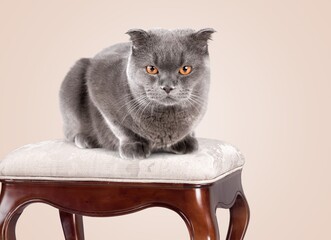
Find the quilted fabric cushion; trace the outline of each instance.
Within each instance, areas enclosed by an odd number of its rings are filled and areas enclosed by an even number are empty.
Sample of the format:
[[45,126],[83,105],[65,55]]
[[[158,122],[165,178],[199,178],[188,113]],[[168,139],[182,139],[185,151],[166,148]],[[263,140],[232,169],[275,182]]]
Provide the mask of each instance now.
[[61,140],[44,141],[39,143],[26,145],[12,152],[0,162],[0,179],[20,179],[43,180],[78,181],[106,181],[129,182],[154,182],[177,183],[207,183],[215,181],[233,172],[241,169],[244,163],[244,159],[240,151],[233,146],[218,140],[204,139],[198,139],[199,143],[199,150],[191,154],[178,155],[169,153],[153,153],[149,158],[142,160],[125,160],[120,158],[118,152],[101,149],[79,149],[72,143]]

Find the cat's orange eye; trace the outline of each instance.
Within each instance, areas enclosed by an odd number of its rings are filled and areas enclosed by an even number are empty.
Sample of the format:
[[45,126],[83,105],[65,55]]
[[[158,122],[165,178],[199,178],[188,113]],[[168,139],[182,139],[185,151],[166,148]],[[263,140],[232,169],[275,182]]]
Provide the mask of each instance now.
[[147,73],[152,74],[154,75],[158,73],[158,69],[154,66],[150,65],[149,64],[146,68]]
[[192,67],[190,66],[184,66],[179,69],[179,73],[183,75],[187,75],[191,73],[192,69]]

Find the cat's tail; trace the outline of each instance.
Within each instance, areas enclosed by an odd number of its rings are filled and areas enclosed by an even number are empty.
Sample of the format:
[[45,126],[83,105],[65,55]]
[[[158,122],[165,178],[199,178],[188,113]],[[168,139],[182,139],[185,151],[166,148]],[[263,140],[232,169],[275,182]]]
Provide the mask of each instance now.
[[75,136],[79,134],[88,134],[90,124],[90,119],[88,115],[88,95],[86,83],[86,73],[88,68],[90,64],[90,59],[86,58],[82,58],[76,62],[67,74],[63,81],[61,85],[59,96],[60,102],[60,108],[62,116],[63,124],[63,128],[66,139],[70,141],[75,141]]

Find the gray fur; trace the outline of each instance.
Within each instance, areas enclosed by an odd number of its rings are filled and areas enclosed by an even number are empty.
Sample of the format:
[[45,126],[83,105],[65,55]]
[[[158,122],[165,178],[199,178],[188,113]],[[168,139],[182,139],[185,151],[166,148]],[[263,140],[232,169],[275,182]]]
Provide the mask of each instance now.
[[[147,157],[154,151],[168,151],[181,154],[191,152],[197,149],[198,145],[193,133],[194,129],[206,111],[210,77],[209,66],[209,57],[207,43],[214,31],[213,29],[203,29],[197,32],[191,29],[175,30],[165,30],[161,29],[145,31],[140,29],[132,29],[127,32],[132,42],[116,44],[102,51],[93,58],[78,60],[66,76],[61,86],[60,95],[60,105],[63,118],[65,136],[69,141],[73,141],[78,147],[85,148],[101,147],[113,150],[119,150],[121,157],[126,158],[141,159]],[[192,66],[192,72],[186,76],[178,74],[179,68],[184,65]],[[159,74],[151,75],[146,72],[147,65],[156,66],[159,70]],[[160,88],[174,88],[168,93]]]

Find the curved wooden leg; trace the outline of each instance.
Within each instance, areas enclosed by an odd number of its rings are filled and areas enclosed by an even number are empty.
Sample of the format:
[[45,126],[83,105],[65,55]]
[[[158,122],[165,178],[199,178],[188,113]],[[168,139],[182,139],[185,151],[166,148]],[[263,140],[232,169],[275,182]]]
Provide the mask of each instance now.
[[18,220],[21,214],[21,212],[19,213],[14,213],[11,217],[9,212],[6,213],[1,211],[3,210],[0,206],[1,215],[0,213],[0,218],[1,240],[16,240],[16,234],[15,232],[17,220]]
[[9,193],[11,192],[6,191],[7,188],[3,185],[2,184],[2,188],[0,204],[0,240],[16,240],[16,236],[15,231],[17,221],[19,218],[22,212],[25,207],[24,206],[20,206],[18,199],[15,194]]
[[246,199],[244,195],[240,194],[241,195],[238,195],[234,204],[230,209],[230,220],[229,227],[226,240],[240,240],[244,239],[244,237],[246,230],[248,226],[250,213],[249,211],[249,207]]
[[186,215],[188,223],[189,233],[190,231],[191,240],[219,240],[220,238],[218,229],[218,225],[215,213],[211,213],[208,209],[204,210],[203,208],[201,209],[192,209],[192,213]]
[[216,207],[211,201],[209,192],[207,188],[203,189],[194,189],[187,191],[188,192],[183,191],[183,195],[178,194],[179,199],[177,199],[169,204],[177,208],[174,210],[181,215],[185,222],[188,228],[190,234],[191,240],[218,240],[220,239],[217,220],[216,215]]
[[66,240],[84,240],[83,220],[81,215],[78,215],[69,213],[62,211],[60,211],[60,217],[63,230],[64,234]]

